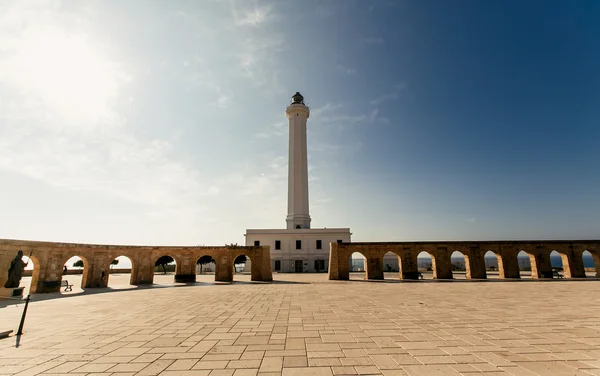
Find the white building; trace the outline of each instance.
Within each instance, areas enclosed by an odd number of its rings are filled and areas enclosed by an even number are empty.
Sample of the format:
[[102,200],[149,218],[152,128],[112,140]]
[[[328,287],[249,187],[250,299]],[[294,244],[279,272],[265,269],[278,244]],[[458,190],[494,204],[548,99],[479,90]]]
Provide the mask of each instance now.
[[[329,251],[329,243],[334,242],[351,242],[350,228],[333,228],[311,229],[310,225],[308,183],[307,146],[307,120],[310,114],[309,107],[305,105],[303,96],[297,92],[292,98],[292,103],[285,109],[289,124],[288,194],[288,213],[286,219],[286,229],[246,229],[246,246],[257,245],[269,245],[271,249],[271,259],[273,272],[324,272],[328,271]],[[249,262],[246,267],[249,271]]]

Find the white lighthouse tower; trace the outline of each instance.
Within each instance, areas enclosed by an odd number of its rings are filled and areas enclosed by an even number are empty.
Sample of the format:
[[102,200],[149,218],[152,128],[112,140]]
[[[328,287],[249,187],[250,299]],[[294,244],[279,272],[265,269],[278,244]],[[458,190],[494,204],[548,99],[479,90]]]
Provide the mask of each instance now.
[[307,149],[307,120],[310,114],[309,108],[305,105],[303,96],[298,92],[292,98],[292,102],[286,109],[286,114],[289,124],[289,139],[288,202],[287,229],[309,229],[311,220],[309,213],[308,174]]
[[[311,218],[309,212],[308,170],[307,153],[307,123],[310,113],[309,107],[304,104],[304,97],[297,91],[286,110],[289,126],[288,195],[288,210],[286,220],[286,229],[246,229],[246,246],[270,245],[272,268],[273,272],[327,272],[329,257],[330,242],[351,242],[350,228],[311,228]],[[250,260],[244,269],[249,270]]]

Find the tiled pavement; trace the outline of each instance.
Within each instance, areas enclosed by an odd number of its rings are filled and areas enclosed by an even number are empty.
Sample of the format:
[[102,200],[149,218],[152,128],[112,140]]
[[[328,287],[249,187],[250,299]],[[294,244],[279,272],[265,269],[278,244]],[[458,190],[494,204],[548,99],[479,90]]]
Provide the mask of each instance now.
[[[83,294],[34,302],[30,305],[21,346],[15,349],[15,338],[0,340],[0,375],[208,375],[213,376],[292,375],[469,375],[600,375],[600,281],[442,282],[329,282],[324,275],[275,274],[277,282],[270,284],[241,282],[217,285],[210,283],[211,276],[202,276],[204,283],[191,286],[114,291],[105,293]],[[0,308],[0,330],[17,327],[22,305]]]

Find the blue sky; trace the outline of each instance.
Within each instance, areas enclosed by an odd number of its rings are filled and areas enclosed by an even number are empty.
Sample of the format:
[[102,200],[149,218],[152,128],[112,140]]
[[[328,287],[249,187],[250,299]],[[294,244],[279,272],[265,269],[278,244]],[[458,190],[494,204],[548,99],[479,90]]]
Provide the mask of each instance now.
[[187,245],[243,243],[245,228],[285,228],[287,187],[287,130],[284,110],[295,90],[303,93],[311,110],[308,129],[311,213],[313,227],[351,227],[354,241],[599,238],[600,86],[599,2],[592,1],[564,2],[398,1],[208,1],[1,2],[0,12],[0,238],[128,244]]

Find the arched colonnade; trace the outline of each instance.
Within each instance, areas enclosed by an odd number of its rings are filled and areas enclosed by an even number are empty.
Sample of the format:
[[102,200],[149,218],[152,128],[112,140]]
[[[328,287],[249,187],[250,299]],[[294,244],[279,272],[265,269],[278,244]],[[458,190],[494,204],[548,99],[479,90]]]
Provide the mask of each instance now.
[[366,279],[384,280],[383,256],[390,251],[398,256],[399,272],[400,279],[418,279],[418,256],[423,250],[432,256],[433,279],[453,279],[451,257],[453,252],[457,251],[465,255],[466,279],[486,279],[485,254],[490,250],[497,256],[499,278],[520,278],[520,273],[517,254],[523,250],[530,258],[532,278],[552,278],[554,274],[550,260],[550,252],[555,251],[561,255],[565,278],[586,278],[582,255],[584,251],[589,251],[593,258],[597,277],[600,277],[600,240],[587,241],[506,241],[484,242],[413,242],[373,243],[330,243],[329,280],[349,280],[349,259],[353,253],[358,252],[365,258]]
[[37,293],[59,291],[65,262],[74,256],[80,257],[84,264],[81,288],[94,288],[107,287],[111,261],[120,256],[127,256],[132,262],[130,285],[144,285],[153,283],[155,263],[161,256],[170,256],[176,261],[175,282],[194,282],[196,275],[196,263],[201,256],[211,256],[216,262],[215,281],[228,282],[233,281],[234,261],[239,255],[245,255],[251,259],[251,281],[272,281],[272,277],[269,246],[176,247],[101,245],[13,240],[1,239],[0,244],[0,283],[2,287],[7,280],[10,264],[20,249],[24,255],[30,257],[34,264],[30,292]]

